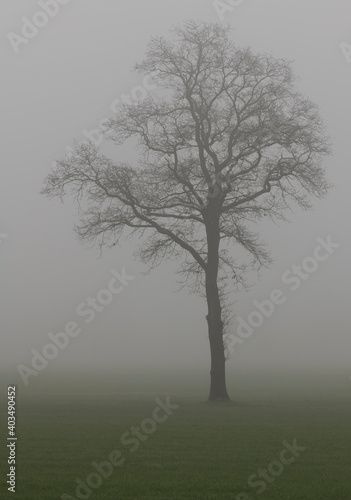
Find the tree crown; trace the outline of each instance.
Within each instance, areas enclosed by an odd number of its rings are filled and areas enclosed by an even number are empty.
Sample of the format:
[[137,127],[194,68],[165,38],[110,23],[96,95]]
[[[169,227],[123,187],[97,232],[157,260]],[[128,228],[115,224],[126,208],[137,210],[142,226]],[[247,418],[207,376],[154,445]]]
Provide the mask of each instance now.
[[119,145],[131,138],[137,139],[140,161],[134,166],[109,159],[90,142],[77,143],[71,156],[61,161],[45,181],[44,195],[61,197],[70,191],[78,201],[87,201],[81,206],[81,220],[76,229],[82,240],[116,244],[125,228],[144,236],[138,254],[142,261],[154,267],[167,258],[182,257],[181,271],[197,291],[208,269],[209,235],[213,228],[218,228],[219,265],[223,277],[228,276],[228,268],[238,283],[243,281],[243,266],[233,258],[225,243],[236,243],[249,252],[255,263],[260,265],[269,262],[269,255],[251,226],[263,217],[284,218],[285,211],[295,202],[305,209],[310,208],[310,196],[323,197],[329,189],[321,159],[330,153],[330,144],[316,105],[300,93],[294,86],[295,81],[290,62],[264,54],[254,54],[250,48],[238,48],[229,37],[229,27],[190,21],[173,29],[173,40],[156,37],[150,41],[144,60],[135,67],[141,73],[157,72],[158,92],[137,103],[125,104],[107,126],[106,138]]

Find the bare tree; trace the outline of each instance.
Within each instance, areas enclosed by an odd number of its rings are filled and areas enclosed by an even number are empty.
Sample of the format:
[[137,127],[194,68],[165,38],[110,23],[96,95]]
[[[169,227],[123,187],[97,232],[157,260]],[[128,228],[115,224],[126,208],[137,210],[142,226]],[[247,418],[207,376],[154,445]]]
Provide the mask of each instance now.
[[222,293],[228,277],[230,285],[244,280],[244,267],[235,257],[233,248],[240,246],[252,256],[252,264],[260,266],[269,262],[269,256],[252,226],[266,216],[273,219],[284,218],[284,211],[296,203],[304,209],[310,208],[310,196],[323,197],[329,188],[321,162],[323,156],[330,154],[330,144],[315,104],[301,95],[296,89],[290,62],[261,54],[255,54],[248,48],[238,48],[229,38],[229,28],[218,24],[206,24],[190,21],[173,30],[173,39],[153,38],[149,44],[145,60],[135,68],[142,73],[157,72],[158,92],[141,102],[123,105],[119,113],[107,124],[106,138],[118,146],[133,138],[140,156],[136,166],[113,161],[96,148],[92,142],[76,143],[74,153],[59,163],[46,179],[43,193],[51,197],[73,193],[80,209],[82,219],[76,229],[81,239],[114,246],[126,229],[141,236],[138,257],[153,268],[166,259],[180,259],[180,272],[192,291],[204,293],[208,308],[207,320],[211,355],[211,379],[209,400],[228,399],[225,377],[225,354]]

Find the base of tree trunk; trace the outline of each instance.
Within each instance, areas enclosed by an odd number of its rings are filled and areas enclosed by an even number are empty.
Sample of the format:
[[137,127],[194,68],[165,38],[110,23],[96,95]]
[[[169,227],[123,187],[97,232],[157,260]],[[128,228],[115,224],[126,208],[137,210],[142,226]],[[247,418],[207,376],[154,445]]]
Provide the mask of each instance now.
[[208,399],[208,401],[230,401],[226,388],[224,380],[223,382],[223,386],[221,383],[221,388],[215,388],[211,387],[210,392]]
[[227,402],[231,402],[230,398],[228,396],[226,397],[209,397],[207,401],[208,402],[223,402],[223,403]]
[[210,389],[209,394],[208,401],[230,401],[226,386],[225,367],[225,363],[223,343],[222,340],[219,344],[219,349],[223,350],[221,351],[217,357],[214,352],[213,345],[211,345],[211,356],[212,354],[210,377]]

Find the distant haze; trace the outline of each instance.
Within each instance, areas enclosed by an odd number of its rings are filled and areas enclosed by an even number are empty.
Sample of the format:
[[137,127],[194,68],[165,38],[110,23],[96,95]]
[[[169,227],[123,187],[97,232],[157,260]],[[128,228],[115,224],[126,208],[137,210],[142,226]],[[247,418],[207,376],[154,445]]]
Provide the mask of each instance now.
[[[126,2],[85,0],[69,2],[16,56],[7,37],[8,31],[21,32],[21,16],[31,17],[38,8],[37,2],[19,1],[1,4],[2,32],[1,54],[3,63],[1,101],[2,131],[2,164],[0,233],[9,235],[0,240],[1,280],[0,294],[2,347],[1,368],[15,369],[18,364],[30,365],[32,348],[40,351],[49,340],[47,334],[60,332],[68,322],[77,322],[83,331],[50,364],[47,370],[90,369],[181,370],[191,367],[210,371],[205,301],[183,289],[177,293],[176,263],[167,262],[149,275],[143,275],[147,268],[132,257],[138,240],[128,241],[102,253],[78,242],[72,228],[77,221],[76,209],[69,197],[62,206],[58,200],[50,201],[39,194],[52,162],[65,156],[65,149],[76,139],[83,140],[82,131],[96,129],[101,119],[112,117],[111,103],[141,84],[141,78],[130,71],[135,63],[143,58],[146,44],[152,35],[166,35],[174,24],[192,18],[209,22],[220,22],[210,0]],[[259,229],[263,240],[268,243],[274,262],[270,268],[262,271],[259,279],[250,273],[251,289],[231,296],[231,313],[246,320],[255,307],[254,301],[262,302],[275,289],[281,289],[287,298],[234,352],[227,366],[251,371],[259,367],[293,369],[351,369],[350,300],[350,168],[351,64],[347,63],[339,47],[340,42],[351,43],[351,5],[349,1],[303,0],[245,0],[225,17],[233,29],[232,36],[238,45],[251,46],[254,50],[293,60],[300,90],[318,104],[333,143],[333,156],[326,160],[329,180],[335,185],[326,200],[315,202],[313,211],[290,213],[290,223],[265,223]],[[112,269],[121,272],[123,268],[135,278],[88,325],[77,313],[77,307],[89,297],[93,298],[110,282]],[[319,239],[329,237],[339,245],[295,291],[281,277],[314,253]],[[135,150],[123,151],[123,159],[136,160]],[[234,335],[239,321],[234,317],[232,327]]]

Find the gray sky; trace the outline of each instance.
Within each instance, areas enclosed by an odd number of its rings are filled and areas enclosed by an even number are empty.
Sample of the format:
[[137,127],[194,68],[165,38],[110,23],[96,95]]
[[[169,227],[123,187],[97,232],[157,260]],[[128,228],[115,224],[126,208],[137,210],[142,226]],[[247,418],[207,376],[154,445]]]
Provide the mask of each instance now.
[[[206,21],[220,22],[211,0],[183,0],[175,2],[156,0],[121,2],[114,0],[71,0],[26,44],[19,45],[19,54],[15,53],[8,38],[9,31],[20,34],[24,15],[30,20],[40,8],[35,0],[18,0],[14,2],[2,2],[0,9],[2,22],[1,37],[2,77],[1,110],[2,165],[0,234],[8,234],[0,243],[1,275],[1,367],[10,368],[22,363],[30,366],[32,348],[40,350],[48,343],[48,332],[57,333],[70,321],[77,321],[83,330],[50,364],[49,370],[81,367],[156,368],[207,367],[209,360],[204,301],[184,290],[178,294],[174,264],[166,263],[148,276],[144,276],[145,267],[133,259],[131,243],[105,251],[100,259],[98,249],[80,245],[73,232],[77,211],[68,199],[63,206],[58,200],[50,201],[39,194],[52,162],[65,156],[65,146],[82,137],[82,131],[95,129],[101,120],[112,116],[111,103],[141,84],[141,78],[131,72],[134,63],[142,60],[149,36],[167,33],[174,24],[190,18]],[[259,281],[247,292],[232,297],[232,312],[245,319],[255,308],[253,301],[266,299],[276,287],[284,292],[286,300],[234,353],[228,367],[282,366],[287,367],[350,367],[351,348],[349,292],[350,274],[350,164],[351,68],[339,47],[340,42],[351,43],[351,5],[349,0],[264,0],[245,0],[224,16],[233,28],[232,36],[238,45],[250,45],[254,50],[293,60],[299,88],[319,105],[333,143],[334,155],[326,160],[329,179],[336,185],[326,200],[315,202],[314,211],[291,214],[291,223],[267,224],[261,227],[261,234],[271,248],[274,264],[262,272]],[[90,297],[94,297],[111,280],[111,270],[121,271],[123,267],[136,278],[88,325],[76,314],[76,307]],[[318,238],[328,237],[341,246],[295,291],[282,282],[282,275],[314,253]],[[234,318],[233,335],[238,325]]]

